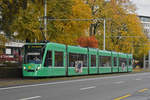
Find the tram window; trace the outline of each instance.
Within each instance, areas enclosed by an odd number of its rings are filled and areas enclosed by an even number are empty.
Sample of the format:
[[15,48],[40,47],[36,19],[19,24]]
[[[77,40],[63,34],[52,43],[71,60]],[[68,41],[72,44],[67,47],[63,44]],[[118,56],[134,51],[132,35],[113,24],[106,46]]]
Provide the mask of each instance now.
[[114,59],[114,67],[117,67],[117,57],[114,57],[113,61]]
[[45,45],[41,50],[41,57],[43,58],[45,50]]
[[83,62],[83,67],[87,67],[87,55],[83,54],[80,55],[81,59],[78,60],[84,61]]
[[96,55],[91,55],[91,67],[96,67]]
[[40,64],[42,63],[42,58],[43,60],[42,56],[41,52],[42,53],[41,51],[43,47],[44,49],[44,45],[25,45],[24,48],[25,51],[23,52],[25,53],[24,56],[24,62],[25,64],[29,63]]
[[57,52],[56,50],[55,55],[55,67],[62,67],[63,65],[63,52]]
[[47,51],[47,55],[46,56],[44,65],[45,67],[49,67],[52,66],[52,51]]
[[69,53],[69,66],[71,67],[75,67],[75,61],[77,61],[77,54],[71,53]]
[[127,59],[125,58],[119,58],[119,66],[122,67],[123,63],[126,67],[127,63]]
[[111,56],[100,56],[99,59],[100,63],[99,61],[100,67],[111,67],[111,63],[112,65],[111,60]]
[[71,67],[75,67],[75,62],[78,61],[82,61],[83,63],[83,67],[87,67],[87,55],[83,54],[69,53],[69,66]]
[[132,59],[129,59],[129,66],[132,66]]

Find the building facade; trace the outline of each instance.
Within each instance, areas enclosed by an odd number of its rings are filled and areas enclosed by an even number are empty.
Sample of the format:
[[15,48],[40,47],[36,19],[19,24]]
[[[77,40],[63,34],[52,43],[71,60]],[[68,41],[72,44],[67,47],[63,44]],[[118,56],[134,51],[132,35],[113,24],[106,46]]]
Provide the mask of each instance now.
[[[143,27],[143,31],[145,34],[149,39],[150,41],[150,16],[139,16],[139,17],[141,21],[141,23]],[[148,58],[145,54],[144,56],[143,63],[143,67],[146,68],[150,68],[150,50],[149,53]]]
[[19,42],[15,41],[10,41],[6,43],[5,44],[5,49],[4,47],[3,52],[4,53],[0,54],[0,59],[1,63],[6,62],[16,62],[14,63],[22,62],[22,49],[23,51],[22,47],[24,46],[24,43],[22,43],[18,41]]
[[150,40],[150,16],[139,16],[139,17],[141,21],[141,23],[143,27],[143,32],[146,34],[144,35],[148,35],[147,36]]

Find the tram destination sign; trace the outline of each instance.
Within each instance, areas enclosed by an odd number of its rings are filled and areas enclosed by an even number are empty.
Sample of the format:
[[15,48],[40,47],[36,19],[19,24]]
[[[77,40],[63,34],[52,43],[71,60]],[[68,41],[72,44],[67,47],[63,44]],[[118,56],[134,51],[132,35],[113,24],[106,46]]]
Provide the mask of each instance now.
[[42,45],[29,45],[28,44],[27,49],[40,49],[44,46]]

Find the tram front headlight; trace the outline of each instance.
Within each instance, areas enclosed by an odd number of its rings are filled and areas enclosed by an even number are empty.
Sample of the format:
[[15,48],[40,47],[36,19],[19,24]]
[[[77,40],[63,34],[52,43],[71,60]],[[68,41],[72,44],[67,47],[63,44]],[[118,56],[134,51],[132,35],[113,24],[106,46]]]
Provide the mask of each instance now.
[[37,70],[41,69],[41,63],[37,68]]
[[24,67],[24,71],[26,69],[25,65]]
[[41,67],[37,67],[38,71],[40,68]]

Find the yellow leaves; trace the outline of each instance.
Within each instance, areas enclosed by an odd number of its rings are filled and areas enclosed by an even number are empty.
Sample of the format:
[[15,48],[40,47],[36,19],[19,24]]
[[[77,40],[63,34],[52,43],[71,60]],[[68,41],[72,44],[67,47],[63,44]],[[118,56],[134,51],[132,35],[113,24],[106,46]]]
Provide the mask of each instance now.
[[[55,42],[67,44],[73,45],[77,45],[76,41],[80,36],[84,36],[85,34],[85,30],[89,30],[88,29],[90,22],[91,21],[76,21],[70,20],[72,21],[55,21],[54,23],[55,27],[61,32],[55,33],[53,34],[59,34],[59,36],[56,36],[56,37],[52,39],[52,37],[50,40]],[[71,8],[72,14],[70,15],[68,14],[67,18],[70,19],[91,19],[91,11],[90,7],[81,0],[70,0],[73,1],[73,4]]]
[[6,41],[6,39],[3,34],[0,34],[0,44],[4,44]]
[[10,3],[13,3],[13,0],[9,0]]
[[0,55],[2,53],[2,49],[5,48],[5,42],[7,41],[5,37],[3,36],[5,35],[0,34]]
[[40,28],[40,23],[38,18],[40,17],[40,9],[33,4],[34,3],[28,2],[31,4],[25,9],[19,9],[19,13],[20,14],[16,15],[16,18],[12,26],[12,28],[13,30],[18,32],[19,34],[15,37],[18,39],[25,40],[27,39],[33,42],[36,40],[39,41],[42,39]]
[[[118,5],[113,2],[108,3],[104,3],[104,1],[103,0],[96,3],[99,5],[99,9],[96,11],[98,11],[94,17],[110,19],[111,20],[106,20],[106,50],[111,50],[119,52],[131,53],[133,51],[135,57],[139,57],[139,55],[141,55],[148,51],[149,48],[140,44],[148,43],[148,39],[146,38],[144,33],[143,33],[139,18],[133,13],[132,14],[128,13],[128,9],[129,11],[132,10],[133,12],[134,5],[129,4],[124,10],[123,6]],[[103,46],[103,22],[100,22],[100,25],[98,31],[101,31],[101,33],[98,37],[100,48],[101,50]],[[90,4],[93,5],[97,5],[92,2],[93,0],[89,0],[93,3]],[[122,3],[121,1],[120,4]]]
[[[44,13],[44,7],[40,5],[42,4],[40,1],[39,5],[37,1],[33,2],[32,1],[28,1],[27,8],[25,9],[20,8],[18,11],[20,12],[16,15],[16,18],[13,23],[12,27],[13,31],[17,31],[19,33],[17,36],[18,39],[25,40],[27,39],[33,41],[36,39],[38,41],[42,40],[43,38],[41,34],[40,27],[44,27],[42,19],[40,23],[38,18],[39,18],[44,16],[43,11]],[[88,21],[48,21],[47,28],[47,38],[51,41],[68,44],[76,44],[75,40],[76,41],[78,37],[86,35],[85,34],[85,30],[89,30],[88,29],[90,22]],[[58,19],[91,19],[91,11],[90,7],[81,0],[47,0],[47,16]]]
[[[47,16],[48,16],[55,19],[84,19],[101,18],[105,18],[106,20],[106,38],[106,49],[109,50],[114,50],[112,51],[131,53],[131,51],[132,47],[135,54],[136,55],[141,54],[148,51],[149,47],[150,46],[143,46],[143,48],[138,48],[133,46],[136,45],[147,43],[148,41],[144,34],[143,34],[141,25],[139,20],[135,14],[129,14],[127,10],[135,8],[131,5],[127,6],[126,9],[123,9],[122,6],[115,4],[117,3],[111,2],[104,2],[104,0],[87,0],[89,2],[85,3],[84,0],[47,0]],[[96,31],[96,33],[100,33],[97,37],[99,41],[99,46],[101,50],[103,46],[103,21],[97,21],[93,22],[89,21],[60,21],[57,20],[53,21],[48,21],[47,29],[47,37],[50,41],[67,44],[73,45],[77,44],[76,42],[77,38],[87,35],[85,33],[89,31],[90,24],[97,24]],[[41,1],[39,5],[37,1],[34,3],[29,0],[27,9],[19,10],[19,13],[14,23],[13,29],[18,32],[19,32],[19,36],[17,36],[21,39],[25,39],[30,38],[33,42],[35,38],[39,41],[42,40],[42,35],[40,30],[40,26],[44,27],[43,26],[43,21],[42,19],[40,23],[38,18],[44,16],[44,8],[42,3]],[[8,0],[11,2],[14,0]],[[140,36],[140,39],[139,37],[135,36]]]
[[75,3],[76,4],[72,6],[73,17],[86,19],[90,19],[91,17],[91,10],[88,5],[83,2],[80,0],[73,0]]
[[[72,0],[76,3],[72,6],[72,15],[73,13],[72,18],[75,19],[91,19],[92,18],[91,15],[91,10],[88,5],[83,2],[81,1],[83,0]],[[78,24],[80,25],[80,28],[84,29],[88,27],[90,23],[90,21],[85,21],[87,22],[83,21],[74,22],[76,21],[72,22],[73,25]]]

